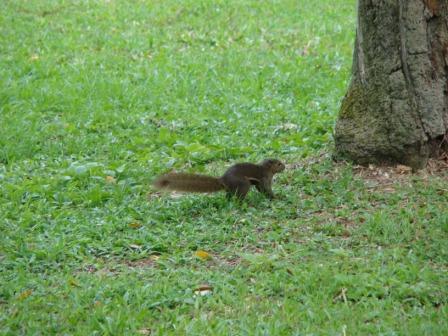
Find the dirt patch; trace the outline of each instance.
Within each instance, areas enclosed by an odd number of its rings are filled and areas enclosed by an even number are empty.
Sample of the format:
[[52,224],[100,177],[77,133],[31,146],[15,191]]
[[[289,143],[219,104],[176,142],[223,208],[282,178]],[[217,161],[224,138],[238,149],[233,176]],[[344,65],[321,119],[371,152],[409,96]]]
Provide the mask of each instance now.
[[105,275],[112,276],[117,274],[121,272],[126,268],[136,269],[141,268],[152,268],[157,266],[157,262],[156,262],[159,257],[158,255],[151,255],[149,257],[132,261],[128,260],[122,260],[112,259],[108,260],[102,259],[98,259],[98,264],[87,264],[78,269],[76,273],[84,273]]
[[241,262],[242,261],[241,257],[240,257],[237,256],[232,258],[223,260],[223,263],[228,266],[233,267],[234,267],[238,266]]
[[388,193],[392,193],[396,191],[394,187],[395,184],[403,184],[409,181],[412,174],[412,168],[407,166],[402,165],[392,166],[376,166],[372,164],[366,167],[357,165],[353,167],[354,172],[357,177],[365,181],[367,189],[380,189],[384,192]]
[[124,261],[124,264],[131,268],[145,268],[154,267],[159,256],[155,255],[151,255],[150,257],[133,261]]
[[426,168],[413,173],[411,167],[402,165],[390,166],[380,166],[370,165],[366,167],[364,166],[354,166],[354,171],[355,175],[363,179],[366,183],[368,188],[375,189],[379,188],[384,192],[395,192],[394,185],[410,183],[412,177],[417,177],[424,180],[430,177],[437,177],[445,179],[448,179],[448,157],[445,153],[444,156],[439,159],[431,159],[429,160]]

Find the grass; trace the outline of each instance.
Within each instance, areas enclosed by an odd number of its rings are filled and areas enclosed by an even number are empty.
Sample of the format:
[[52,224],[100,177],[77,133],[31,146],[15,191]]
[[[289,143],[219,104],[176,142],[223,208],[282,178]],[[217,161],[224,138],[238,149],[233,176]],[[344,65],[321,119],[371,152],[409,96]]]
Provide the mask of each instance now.
[[[445,335],[448,329],[448,227],[446,175],[436,177],[419,174],[376,186],[348,164],[334,164],[325,153],[331,152],[333,124],[349,79],[355,20],[355,1],[194,1],[4,1],[0,3],[0,221],[0,335],[62,334],[225,335]],[[279,198],[271,202],[253,191],[245,203],[227,202],[224,194],[172,196],[153,192],[149,184],[156,175],[174,169],[219,175],[233,162],[258,160],[272,156],[287,161],[289,169],[277,178],[273,187]]]

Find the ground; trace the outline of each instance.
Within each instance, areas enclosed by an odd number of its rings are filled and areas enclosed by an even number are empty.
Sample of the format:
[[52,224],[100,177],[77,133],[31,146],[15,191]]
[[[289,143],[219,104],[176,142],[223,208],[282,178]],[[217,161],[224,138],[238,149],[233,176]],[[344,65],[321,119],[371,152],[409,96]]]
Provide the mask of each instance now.
[[[448,329],[448,252],[447,171],[442,160],[413,175],[407,167],[361,167],[331,161],[333,125],[349,79],[354,36],[356,1],[196,1],[8,1],[0,3],[0,204],[0,335],[60,334],[223,335],[445,335]],[[270,201],[253,190],[245,202],[228,201],[224,194],[184,195],[155,192],[150,183],[158,175],[172,169],[218,175],[234,162],[256,162],[267,157],[278,157],[287,163],[287,170],[276,178],[273,186],[277,199]]]

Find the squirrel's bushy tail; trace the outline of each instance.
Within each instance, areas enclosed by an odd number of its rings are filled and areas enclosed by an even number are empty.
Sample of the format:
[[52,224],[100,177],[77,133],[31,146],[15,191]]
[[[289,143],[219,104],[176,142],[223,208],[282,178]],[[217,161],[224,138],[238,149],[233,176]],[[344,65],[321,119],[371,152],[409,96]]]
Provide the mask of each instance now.
[[221,182],[219,178],[203,175],[196,174],[176,173],[171,173],[160,176],[153,183],[153,187],[160,189],[165,189],[177,191],[192,192],[215,192],[224,189],[224,186]]

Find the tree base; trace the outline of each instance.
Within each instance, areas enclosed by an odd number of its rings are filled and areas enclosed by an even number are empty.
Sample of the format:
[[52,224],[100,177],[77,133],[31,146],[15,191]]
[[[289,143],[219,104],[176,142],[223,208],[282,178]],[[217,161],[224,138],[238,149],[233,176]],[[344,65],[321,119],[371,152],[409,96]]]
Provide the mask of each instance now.
[[445,145],[448,133],[448,1],[439,1],[403,0],[374,2],[367,0],[359,0],[357,33],[353,60],[352,81],[342,104],[335,130],[336,156],[352,160],[361,164],[404,164],[417,169],[425,167],[429,158],[438,156]]

